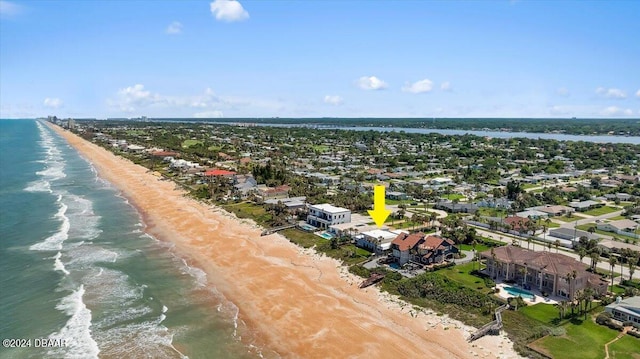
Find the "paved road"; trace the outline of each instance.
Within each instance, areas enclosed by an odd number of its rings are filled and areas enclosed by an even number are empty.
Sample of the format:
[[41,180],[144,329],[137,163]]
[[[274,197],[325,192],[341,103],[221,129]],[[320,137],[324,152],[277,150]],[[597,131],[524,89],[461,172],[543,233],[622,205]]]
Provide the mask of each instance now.
[[461,264],[470,262],[473,258],[473,251],[471,251],[461,250],[462,253],[466,255],[464,256],[466,257],[458,259],[454,259],[454,262],[457,264]]

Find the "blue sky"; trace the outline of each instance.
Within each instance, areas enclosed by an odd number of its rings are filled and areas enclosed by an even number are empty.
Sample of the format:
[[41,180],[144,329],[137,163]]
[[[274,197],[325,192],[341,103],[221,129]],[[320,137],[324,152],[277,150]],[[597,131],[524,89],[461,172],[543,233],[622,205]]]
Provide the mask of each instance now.
[[640,1],[350,1],[220,0],[198,1],[0,1],[0,118],[45,116],[51,114],[67,117],[340,117],[640,117]]

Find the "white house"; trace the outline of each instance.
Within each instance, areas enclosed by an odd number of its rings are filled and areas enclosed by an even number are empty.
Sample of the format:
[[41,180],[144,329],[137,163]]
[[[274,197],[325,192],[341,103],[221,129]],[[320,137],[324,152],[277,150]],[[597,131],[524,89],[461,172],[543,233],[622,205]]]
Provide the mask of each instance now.
[[621,300],[620,296],[615,302],[610,304],[605,307],[605,311],[612,314],[612,317],[617,320],[623,322],[629,321],[636,327],[640,328],[640,296],[635,296]]
[[315,227],[323,229],[327,229],[332,225],[351,222],[351,211],[345,208],[337,207],[330,204],[319,204],[315,205],[309,205],[309,212],[307,218],[307,223]]
[[596,228],[601,230],[621,234],[638,238],[638,235],[634,233],[639,226],[635,221],[627,219],[621,219],[623,220],[618,220],[606,223],[598,223]]
[[407,231],[399,230],[377,229],[372,230],[363,232],[356,236],[356,246],[367,249],[376,253],[381,253],[387,251],[391,248],[391,243],[399,234],[404,233],[408,233]]

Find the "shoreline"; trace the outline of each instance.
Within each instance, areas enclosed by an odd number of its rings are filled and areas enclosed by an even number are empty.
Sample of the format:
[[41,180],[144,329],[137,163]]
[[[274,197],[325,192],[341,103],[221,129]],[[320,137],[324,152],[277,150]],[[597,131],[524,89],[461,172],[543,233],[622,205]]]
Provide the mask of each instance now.
[[360,278],[353,275],[339,261],[297,246],[279,234],[260,237],[260,227],[252,221],[238,218],[219,207],[206,205],[190,198],[172,181],[163,181],[149,173],[146,169],[54,125],[44,122],[63,138],[95,167],[99,175],[119,190],[142,215],[145,231],[162,241],[174,243],[175,253],[207,273],[207,285],[215,288],[239,308],[239,316],[249,328],[256,331],[259,345],[284,357],[325,358],[419,356],[457,358],[490,357],[510,358],[519,357],[513,349],[513,345],[504,335],[482,338],[471,344],[465,341],[470,332],[476,329],[444,316],[438,316],[430,310],[418,310],[375,287],[362,290],[357,288]]

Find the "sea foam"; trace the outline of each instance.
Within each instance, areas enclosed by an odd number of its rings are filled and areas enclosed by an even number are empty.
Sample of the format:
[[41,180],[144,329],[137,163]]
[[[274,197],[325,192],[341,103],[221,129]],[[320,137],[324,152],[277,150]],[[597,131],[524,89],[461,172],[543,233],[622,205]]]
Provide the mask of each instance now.
[[53,217],[60,219],[61,223],[59,228],[57,232],[50,236],[46,238],[43,242],[37,243],[29,247],[32,250],[40,250],[44,251],[49,250],[62,250],[62,244],[68,237],[70,226],[70,222],[69,217],[66,217],[67,205],[63,203],[60,203],[60,207],[58,211]]
[[66,340],[67,346],[59,348],[52,348],[47,354],[55,357],[76,358],[97,358],[100,351],[97,344],[91,335],[91,311],[88,309],[83,301],[83,296],[85,292],[83,284],[69,295],[61,299],[60,303],[55,308],[70,316],[67,322],[61,330],[50,335],[49,339],[57,339]]

